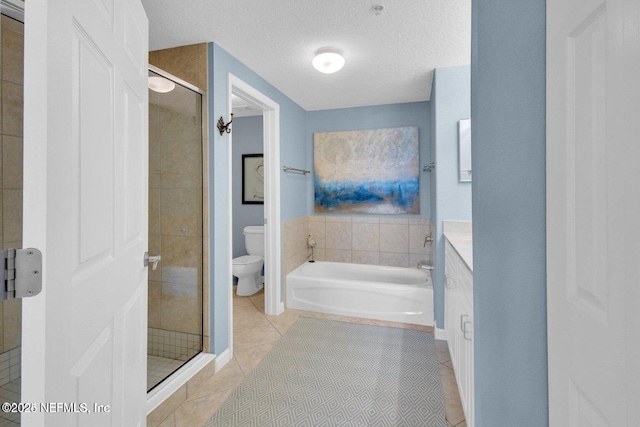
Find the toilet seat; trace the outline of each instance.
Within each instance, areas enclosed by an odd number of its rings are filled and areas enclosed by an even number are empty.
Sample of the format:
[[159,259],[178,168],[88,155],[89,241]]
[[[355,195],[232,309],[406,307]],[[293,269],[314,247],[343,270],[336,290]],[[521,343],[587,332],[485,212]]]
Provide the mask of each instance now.
[[262,261],[263,259],[261,256],[245,255],[233,259],[233,265],[244,265],[256,263]]

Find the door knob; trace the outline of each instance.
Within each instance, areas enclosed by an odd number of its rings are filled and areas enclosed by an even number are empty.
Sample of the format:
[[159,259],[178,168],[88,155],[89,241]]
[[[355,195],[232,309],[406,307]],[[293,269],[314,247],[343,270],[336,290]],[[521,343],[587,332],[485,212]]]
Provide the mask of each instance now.
[[152,270],[156,270],[158,264],[161,260],[161,256],[159,255],[154,256],[150,256],[148,252],[145,252],[143,260],[144,266],[146,267],[150,264],[152,264]]

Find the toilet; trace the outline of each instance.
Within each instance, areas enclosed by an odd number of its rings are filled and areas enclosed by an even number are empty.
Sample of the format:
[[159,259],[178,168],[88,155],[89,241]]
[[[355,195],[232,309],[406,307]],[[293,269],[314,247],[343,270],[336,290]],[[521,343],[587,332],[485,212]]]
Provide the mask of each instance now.
[[248,226],[244,228],[245,246],[248,255],[238,257],[233,259],[233,265],[232,272],[234,276],[238,278],[238,282],[236,292],[237,296],[247,296],[255,294],[263,287],[262,274],[262,269],[264,262],[264,226]]

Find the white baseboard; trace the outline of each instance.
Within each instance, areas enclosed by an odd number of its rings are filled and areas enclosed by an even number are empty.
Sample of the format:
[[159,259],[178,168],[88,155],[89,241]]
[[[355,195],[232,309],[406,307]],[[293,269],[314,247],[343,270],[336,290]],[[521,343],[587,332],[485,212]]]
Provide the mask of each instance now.
[[446,330],[444,329],[435,328],[435,339],[438,340],[442,340],[447,341],[447,337]]
[[147,414],[149,414],[156,408],[202,369],[209,363],[217,357],[213,354],[201,353],[188,362],[176,372],[174,373],[161,384],[147,395]]
[[221,353],[217,358],[216,356],[215,365],[215,371],[216,373],[220,371],[232,358],[232,354],[229,350],[228,347],[226,350]]

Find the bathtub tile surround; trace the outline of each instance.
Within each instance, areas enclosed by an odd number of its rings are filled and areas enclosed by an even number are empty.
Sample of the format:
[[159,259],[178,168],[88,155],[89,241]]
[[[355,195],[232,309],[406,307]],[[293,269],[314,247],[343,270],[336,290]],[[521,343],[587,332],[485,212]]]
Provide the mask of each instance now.
[[283,222],[283,245],[284,277],[304,262],[312,253],[307,244],[309,233],[313,236],[316,242],[314,253],[314,260],[405,267],[416,267],[419,262],[426,262],[433,265],[433,241],[425,241],[428,236],[434,236],[434,227],[429,218],[405,218],[349,216],[326,216],[312,215]]

